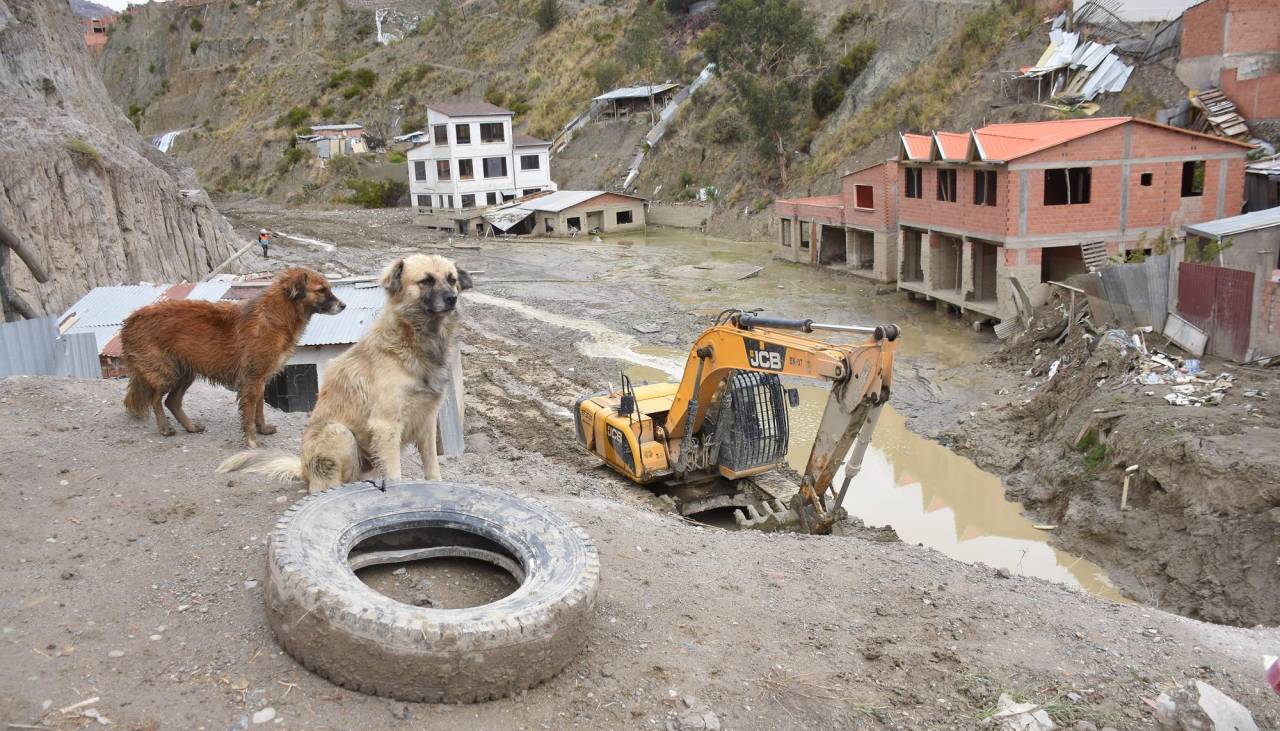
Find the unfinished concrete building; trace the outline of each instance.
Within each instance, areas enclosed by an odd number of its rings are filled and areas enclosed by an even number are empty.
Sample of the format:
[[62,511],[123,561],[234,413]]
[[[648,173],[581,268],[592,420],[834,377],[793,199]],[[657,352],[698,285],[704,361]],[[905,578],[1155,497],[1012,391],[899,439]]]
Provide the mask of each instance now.
[[1043,301],[1048,283],[1098,268],[1110,258],[1132,249],[1147,249],[1182,226],[1240,212],[1248,144],[1126,117],[990,125],[964,133],[902,134],[898,158],[845,175],[841,195],[779,200],[774,205],[780,224],[777,258],[834,267],[881,281],[897,281],[900,290],[951,306],[976,320],[1003,319],[1015,314],[1013,277],[1035,305]]
[[826,266],[880,282],[894,282],[897,270],[897,161],[889,160],[843,175],[841,195],[777,200],[774,213],[780,218],[780,230],[775,256],[786,260]]
[[1250,145],[1126,117],[990,125],[967,133],[903,134],[901,140],[902,195],[899,202],[899,288],[986,318],[1004,319],[1016,313],[1012,280],[1016,278],[1034,305],[1047,295],[1046,283],[1096,269],[1112,257],[1134,249],[1147,249],[1183,224],[1209,220],[1240,211],[1243,193],[1243,166]]

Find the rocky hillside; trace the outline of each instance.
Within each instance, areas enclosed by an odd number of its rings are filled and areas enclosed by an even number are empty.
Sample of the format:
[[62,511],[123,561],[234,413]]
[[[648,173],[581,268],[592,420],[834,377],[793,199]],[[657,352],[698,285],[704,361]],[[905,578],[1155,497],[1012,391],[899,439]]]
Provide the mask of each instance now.
[[106,6],[86,0],[70,0],[69,4],[75,16],[85,18],[103,18],[117,14],[112,9]]
[[[303,193],[323,187],[331,174],[289,148],[296,127],[322,122],[359,121],[379,137],[420,125],[429,99],[487,99],[513,109],[523,130],[549,139],[588,105],[592,96],[614,85],[660,79],[690,80],[707,62],[699,39],[714,22],[714,14],[689,13],[676,2],[561,3],[559,23],[544,33],[535,21],[535,0],[400,0],[383,15],[382,31],[398,39],[385,46],[377,41],[376,8],[366,2],[265,0],[250,5],[225,0],[192,7],[153,3],[136,7],[117,24],[99,66],[114,98],[147,135],[185,129],[175,142],[174,153],[191,162],[212,189],[305,200]],[[795,110],[800,124],[807,126],[804,148],[823,141],[913,68],[936,55],[975,14],[1006,28],[1026,19],[1012,11],[983,15],[990,6],[978,0],[912,0],[908,2],[803,0],[804,15],[814,25],[822,52],[809,72],[819,74],[855,52],[866,56],[859,71],[841,79],[841,99],[824,118],[809,120],[808,100]],[[738,100],[720,80],[662,144],[680,164],[663,164],[661,154],[639,182],[646,195],[662,184],[664,197],[680,195],[682,175],[750,199],[770,199],[780,182],[759,176]],[[608,130],[600,140],[588,135],[564,153],[573,185],[610,185],[635,149],[636,130]],[[705,164],[688,171],[690,145]]]
[[[341,173],[323,168],[291,145],[295,129],[312,123],[361,122],[375,136],[386,137],[421,126],[429,100],[486,99],[517,111],[517,124],[532,135],[551,138],[604,88],[667,79],[689,82],[710,59],[706,38],[723,22],[725,0],[708,13],[677,0],[625,0],[596,4],[561,0],[558,23],[544,32],[534,20],[541,0],[400,0],[385,5],[361,0],[263,0],[252,5],[222,0],[194,7],[155,3],[135,8],[116,25],[100,68],[116,101],[147,135],[182,130],[173,153],[192,163],[210,189],[327,205]],[[1028,101],[1008,100],[1001,88],[1008,69],[1034,62],[1046,44],[1048,27],[1035,3],[979,0],[801,0],[801,24],[811,27],[813,55],[791,71],[797,93],[785,106],[787,172],[760,150],[758,133],[740,89],[727,76],[714,80],[685,109],[643,168],[635,189],[643,195],[679,200],[708,185],[720,190],[720,229],[742,235],[760,235],[767,222],[759,213],[779,194],[832,191],[841,172],[893,153],[899,130],[964,129],[987,122],[1046,118],[1058,113]],[[587,127],[560,153],[555,175],[562,185],[605,188],[618,182],[645,131],[635,120]],[[1152,113],[1166,94],[1127,90],[1120,112]],[[378,17],[390,43],[378,43]],[[1143,69],[1130,85],[1142,87]]]
[[144,280],[167,281],[197,278],[225,259],[237,246],[231,229],[214,209],[189,170],[151,149],[112,103],[85,48],[79,28],[67,3],[38,0],[0,0],[0,97],[6,101],[1,115],[7,131],[0,141],[0,223],[22,243],[34,249],[51,280],[39,285],[25,266],[11,261],[10,284],[37,314],[58,312],[92,286]]

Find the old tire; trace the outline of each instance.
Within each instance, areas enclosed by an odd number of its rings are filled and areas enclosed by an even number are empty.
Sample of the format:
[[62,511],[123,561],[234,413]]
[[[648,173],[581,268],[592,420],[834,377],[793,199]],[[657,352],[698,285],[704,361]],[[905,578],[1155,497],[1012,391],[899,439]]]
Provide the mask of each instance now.
[[[277,641],[295,659],[330,682],[358,691],[407,701],[461,703],[503,697],[544,682],[562,670],[584,648],[599,581],[598,555],[586,532],[540,503],[492,488],[446,482],[388,482],[385,493],[367,484],[346,485],[304,498],[289,509],[277,523],[269,545],[269,570],[266,587],[269,622]],[[388,541],[393,549],[406,540],[433,545],[464,545],[510,556],[525,575],[517,591],[488,605],[462,609],[432,609],[403,604],[371,589],[356,576],[347,560],[354,546]]]

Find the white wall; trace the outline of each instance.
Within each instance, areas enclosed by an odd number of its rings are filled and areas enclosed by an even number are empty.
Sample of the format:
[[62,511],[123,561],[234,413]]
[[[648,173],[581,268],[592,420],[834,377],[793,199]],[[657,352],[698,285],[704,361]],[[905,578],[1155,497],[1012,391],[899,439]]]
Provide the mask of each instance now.
[[[495,193],[495,202],[501,203],[504,195],[517,197],[530,188],[555,189],[550,173],[549,145],[514,148],[510,116],[494,115],[486,116],[448,117],[428,109],[428,132],[433,139],[430,143],[413,148],[407,154],[407,167],[410,189],[410,207],[417,207],[420,195],[430,195],[433,207],[449,207],[447,200],[442,200],[441,196],[452,196],[452,208],[461,208],[463,195],[474,195],[476,208],[488,205],[488,193]],[[500,143],[484,143],[480,141],[480,123],[503,123],[504,140]],[[506,165],[506,175],[487,178],[483,175],[485,158],[504,158]],[[519,170],[521,154],[537,154],[540,159],[539,170]],[[470,160],[472,164],[472,180],[459,180],[459,160]],[[457,125],[469,125],[471,143],[457,144]],[[448,160],[450,172],[449,180],[440,180],[437,175],[437,161]],[[435,125],[448,124],[447,144],[437,144]],[[419,180],[416,174],[416,162],[424,162],[426,180]]]

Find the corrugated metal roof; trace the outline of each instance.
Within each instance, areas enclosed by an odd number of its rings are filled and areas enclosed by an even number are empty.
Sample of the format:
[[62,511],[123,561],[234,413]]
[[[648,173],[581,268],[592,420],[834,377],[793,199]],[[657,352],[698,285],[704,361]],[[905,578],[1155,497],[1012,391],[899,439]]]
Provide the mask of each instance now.
[[186,299],[190,300],[211,301],[218,301],[231,288],[232,284],[230,281],[210,281],[196,284],[192,291],[188,293]]
[[119,326],[127,316],[139,308],[157,301],[166,290],[165,286],[141,285],[125,285],[121,286],[98,287],[85,294],[82,298],[65,311],[59,319],[59,323],[65,323],[73,314],[75,318],[65,332],[86,332],[92,329],[108,326]]
[[298,343],[298,347],[343,344],[350,344],[359,340],[372,324],[385,304],[385,294],[383,289],[377,286],[367,287],[339,286],[333,288],[333,292],[347,307],[337,315],[313,315]]
[[633,86],[618,88],[593,98],[596,101],[600,101],[633,98],[647,98],[678,87],[678,84],[666,83],[667,84]]
[[363,126],[359,124],[334,124],[330,125],[318,125],[310,126],[310,130],[325,131],[340,131],[358,129],[363,129]]
[[486,102],[445,102],[428,104],[428,108],[450,117],[461,116],[480,116],[495,115],[514,116],[511,111]]
[[1198,224],[1182,226],[1189,233],[1212,238],[1221,238],[1271,227],[1280,226],[1280,206]]
[[364,287],[338,286],[332,288],[333,293],[349,308],[381,309],[385,302],[385,291],[379,286]]
[[312,317],[298,343],[298,347],[341,344],[350,344],[359,340],[377,318],[379,311],[374,309],[349,307],[336,315],[327,315],[317,314]]
[[1267,175],[1273,175],[1280,174],[1280,154],[1269,158],[1259,160],[1252,162],[1246,164],[1246,172],[1251,173]]

